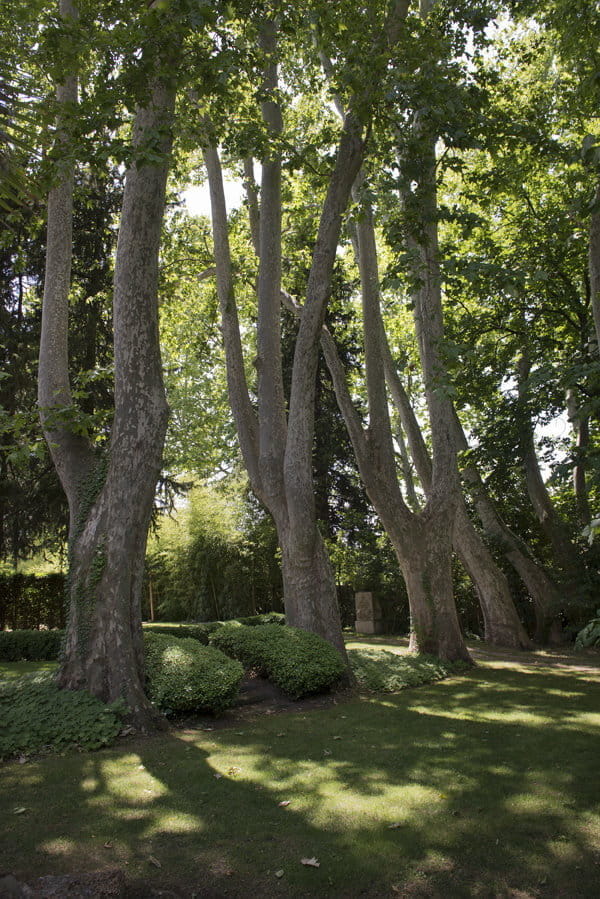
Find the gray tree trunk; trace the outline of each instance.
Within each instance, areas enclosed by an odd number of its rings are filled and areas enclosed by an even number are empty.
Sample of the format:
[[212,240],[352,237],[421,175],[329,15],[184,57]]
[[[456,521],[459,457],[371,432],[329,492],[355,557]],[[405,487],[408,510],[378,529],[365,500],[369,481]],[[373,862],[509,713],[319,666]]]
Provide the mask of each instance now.
[[[471,521],[461,492],[454,522],[453,546],[474,584],[484,619],[484,634],[486,641],[495,645],[522,648],[530,648],[530,642],[513,603],[506,577],[496,563]],[[427,495],[431,488],[432,468],[427,447],[423,438],[420,426],[393,361],[388,342],[384,335],[382,344],[387,383],[404,427],[415,466],[424,489]]]
[[590,291],[597,346],[597,352],[600,352],[600,185],[598,185],[595,192],[593,210],[591,215],[589,239],[588,264]]
[[[175,95],[174,89],[156,81],[147,105],[137,111],[133,136],[134,154],[141,155],[150,148],[165,160],[162,164],[134,165],[127,171],[115,267],[114,296],[115,415],[108,458],[96,460],[89,445],[81,437],[75,438],[65,412],[73,407],[68,382],[68,358],[66,342],[72,210],[69,170],[49,197],[48,245],[41,348],[39,400],[43,425],[70,507],[69,619],[58,682],[68,689],[86,689],[106,702],[124,699],[132,723],[145,730],[160,723],[144,692],[141,622],[142,583],[147,532],[160,465],[167,419],[158,336],[158,260]],[[61,0],[61,12],[69,18],[74,8],[68,0]],[[63,410],[62,424],[55,425],[54,406]]]
[[[499,514],[489,494],[477,467],[471,462],[467,462],[462,468],[462,476],[472,499],[483,529],[489,539],[500,551],[522,580],[531,598],[534,608],[536,624],[534,638],[537,643],[554,642],[558,640],[560,628],[557,617],[561,604],[561,594],[553,580],[545,570],[534,558],[529,547],[510,530]],[[455,413],[454,426],[454,435],[459,453],[468,449],[468,442],[458,418]]]
[[519,434],[522,457],[529,497],[542,529],[552,548],[555,560],[562,571],[568,590],[576,589],[586,581],[586,574],[579,551],[571,539],[565,523],[557,512],[542,477],[534,441],[534,433],[528,406],[529,387],[528,382],[531,366],[527,357],[523,355],[518,366],[519,416]]

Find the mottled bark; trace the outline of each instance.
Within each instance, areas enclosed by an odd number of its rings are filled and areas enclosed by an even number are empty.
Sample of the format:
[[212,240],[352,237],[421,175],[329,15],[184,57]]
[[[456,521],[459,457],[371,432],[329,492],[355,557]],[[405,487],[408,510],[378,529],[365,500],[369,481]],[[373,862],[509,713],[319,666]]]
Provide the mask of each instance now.
[[[454,521],[453,546],[474,584],[484,620],[484,635],[486,640],[494,645],[529,648],[530,641],[518,616],[505,575],[497,565],[471,521],[461,492]],[[396,368],[384,334],[382,345],[387,381],[393,401],[397,408],[408,439],[410,450],[420,480],[426,493],[431,490],[432,466],[427,447],[423,438],[420,426]]]
[[[141,620],[142,583],[147,533],[168,417],[163,385],[158,335],[158,260],[175,94],[174,87],[155,81],[148,103],[136,112],[133,137],[134,162],[126,176],[115,267],[114,296],[115,413],[108,457],[96,459],[81,437],[74,440],[70,421],[63,416],[58,427],[47,425],[57,419],[53,410],[47,411],[51,400],[62,412],[71,408],[66,342],[72,200],[70,195],[72,170],[65,172],[49,197],[48,254],[43,312],[43,337],[40,355],[40,406],[46,437],[57,456],[57,466],[71,508],[68,624],[58,683],[69,689],[86,689],[106,702],[125,700],[130,720],[144,730],[161,723],[144,692]],[[146,165],[142,158],[149,148],[165,161]]]
[[597,351],[600,347],[600,185],[598,185],[595,192],[590,222],[588,257],[588,268],[592,309],[596,335]]
[[589,424],[589,417],[580,410],[575,390],[569,389],[566,395],[566,400],[568,417],[574,432],[575,444],[575,459],[572,472],[572,481],[576,502],[579,521],[582,528],[589,525],[592,517],[590,508],[586,474],[586,462],[590,439]]
[[[561,603],[561,594],[553,580],[541,565],[535,560],[529,547],[511,531],[503,520],[490,496],[477,467],[469,460],[461,467],[461,473],[484,531],[495,546],[500,551],[522,580],[533,602],[536,624],[534,639],[541,644],[550,638],[557,639],[557,618]],[[454,418],[454,435],[458,452],[463,452],[470,448],[459,420],[455,413]]]
[[540,468],[535,446],[533,426],[529,409],[529,378],[531,365],[527,356],[523,355],[518,364],[518,393],[519,397],[518,416],[518,423],[520,446],[529,498],[542,529],[552,548],[554,557],[570,590],[586,581],[586,573],[578,550],[571,538],[565,523],[556,510],[545,484]]

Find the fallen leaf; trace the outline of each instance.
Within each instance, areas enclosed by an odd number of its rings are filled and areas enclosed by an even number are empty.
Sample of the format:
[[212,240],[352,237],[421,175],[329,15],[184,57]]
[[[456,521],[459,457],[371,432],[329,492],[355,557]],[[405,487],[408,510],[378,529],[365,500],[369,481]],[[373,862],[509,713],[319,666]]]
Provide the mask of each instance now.
[[108,841],[103,844],[103,845],[105,849],[109,849],[113,847],[113,843],[110,841]]
[[215,773],[213,778],[220,779],[224,776],[220,773]]
[[291,801],[289,800],[285,800],[278,803],[278,807],[285,807],[289,806]]
[[241,773],[241,768],[236,766],[232,766],[227,770],[227,774],[234,777]]
[[276,736],[280,738],[286,736],[285,732],[280,732],[282,733],[278,733]]
[[162,866],[161,862],[153,856],[149,856],[148,859],[149,862],[158,868],[161,868]]
[[390,824],[392,825],[388,825],[388,829],[397,829],[403,826],[401,822],[397,822],[395,823]]
[[13,810],[15,815],[20,815],[28,811],[28,807],[17,807]]
[[343,738],[340,736],[333,736],[333,740],[340,740]]
[[278,878],[282,878],[284,875],[284,870],[282,869],[279,870],[275,872],[275,877]]
[[307,866],[318,868],[320,867],[320,862],[314,857],[312,858],[305,858],[301,859],[301,864]]

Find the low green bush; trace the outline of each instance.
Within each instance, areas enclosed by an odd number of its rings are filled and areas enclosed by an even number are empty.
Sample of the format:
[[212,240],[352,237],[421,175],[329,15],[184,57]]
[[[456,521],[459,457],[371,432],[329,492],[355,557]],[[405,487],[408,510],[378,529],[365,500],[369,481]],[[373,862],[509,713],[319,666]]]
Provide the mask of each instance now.
[[230,621],[210,634],[210,643],[240,661],[246,669],[254,668],[264,674],[293,699],[329,690],[345,673],[345,667],[341,656],[333,646],[319,636],[296,628],[274,624],[249,626]]
[[348,650],[348,657],[352,671],[360,688],[375,693],[390,693],[397,692],[408,687],[412,687],[442,679],[453,673],[468,670],[469,666],[464,663],[445,663],[435,656],[404,654],[400,654],[374,647],[352,649]]
[[58,658],[64,635],[64,630],[16,630],[14,631],[0,631],[0,661],[50,661]]
[[8,758],[14,755],[45,751],[58,751],[75,746],[85,750],[96,749],[109,744],[116,738],[122,726],[118,706],[106,706],[86,692],[59,689],[55,683],[52,671],[37,674],[25,675],[12,681],[0,681],[0,758]]
[[149,698],[165,713],[198,710],[209,711],[217,713],[231,705],[237,695],[243,672],[241,664],[211,646],[203,646],[197,640],[189,638],[179,638],[146,630],[144,634],[144,646],[146,687]]
[[285,625],[285,616],[283,613],[273,612],[263,613],[250,616],[233,619],[241,624],[251,626],[256,626],[268,624],[272,624]]
[[209,635],[212,630],[219,626],[219,622],[205,622],[190,624],[185,623],[177,624],[143,624],[144,631],[149,633],[173,636],[180,638],[189,638],[194,639],[204,645],[209,645]]
[[580,649],[592,647],[600,647],[600,609],[598,609],[596,618],[592,619],[577,635],[575,643],[575,648]]

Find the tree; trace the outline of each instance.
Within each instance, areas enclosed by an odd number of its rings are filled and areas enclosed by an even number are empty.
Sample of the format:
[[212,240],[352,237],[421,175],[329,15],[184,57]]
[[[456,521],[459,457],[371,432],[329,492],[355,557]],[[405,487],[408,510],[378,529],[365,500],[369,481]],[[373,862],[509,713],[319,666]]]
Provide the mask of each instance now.
[[[268,145],[263,157],[256,245],[259,251],[257,337],[257,410],[252,407],[245,375],[228,238],[220,163],[215,143],[203,152],[210,184],[216,269],[228,371],[229,393],[243,455],[253,489],[274,518],[282,553],[282,568],[286,617],[290,623],[321,634],[344,652],[333,575],[316,521],[312,465],[315,394],[321,328],[331,289],[332,274],[344,210],[365,152],[364,135],[377,88],[370,78],[354,91],[338,142],[334,166],[329,176],[306,286],[306,296],[295,345],[287,416],[281,358],[280,316],[281,276],[281,153],[279,147],[283,128],[277,77],[278,31],[276,19],[264,18],[258,25],[258,37],[262,60],[261,110]],[[409,4],[394,1],[374,37],[372,47],[385,67]],[[357,17],[372,28],[369,8]]]
[[[79,429],[70,385],[67,340],[72,238],[74,158],[68,132],[77,103],[77,69],[73,52],[66,54],[62,77],[57,88],[56,179],[48,198],[47,251],[40,348],[38,400],[44,433],[69,504],[69,616],[64,654],[58,677],[61,685],[72,689],[83,688],[106,701],[125,700],[132,722],[143,728],[157,720],[144,692],[141,632],[141,594],[146,540],[167,421],[167,411],[161,371],[157,316],[158,256],[176,89],[172,73],[178,36],[170,14],[155,4],[142,15],[151,38],[143,49],[140,66],[142,81],[131,140],[132,160],[126,175],[115,264],[113,306],[115,378],[115,410],[108,454],[97,458],[87,434]],[[79,15],[73,0],[60,0],[60,12],[66,31],[72,35]]]

